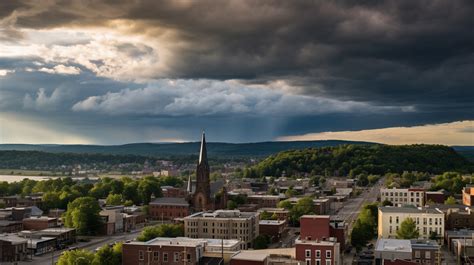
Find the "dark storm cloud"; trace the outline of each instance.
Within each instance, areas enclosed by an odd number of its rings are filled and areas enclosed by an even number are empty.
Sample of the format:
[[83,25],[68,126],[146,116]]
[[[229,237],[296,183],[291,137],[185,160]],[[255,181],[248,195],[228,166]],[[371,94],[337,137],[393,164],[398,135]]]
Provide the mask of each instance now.
[[[345,130],[422,124],[474,119],[474,35],[472,29],[474,22],[474,2],[469,0],[457,0],[319,1],[134,1],[57,1],[45,3],[40,1],[0,1],[0,19],[4,17],[5,29],[0,39],[14,41],[22,38],[21,28],[39,29],[61,27],[112,27],[119,21],[126,24],[122,34],[139,34],[167,42],[172,58],[166,62],[166,71],[150,71],[152,78],[210,79],[218,80],[239,79],[240,83],[252,85],[259,84],[267,85],[282,79],[293,88],[288,93],[346,101],[362,102],[376,107],[399,106],[398,111],[385,111],[365,113],[319,113],[302,115],[291,119],[269,118],[269,113],[251,118],[232,114],[225,117],[231,121],[223,123],[218,117],[194,117],[168,118],[147,113],[135,117],[134,122],[141,122],[141,126],[155,122],[161,125],[183,130],[181,137],[189,139],[190,135],[184,132],[184,124],[197,131],[204,125],[217,131],[232,128],[232,139],[240,141],[249,136],[240,131],[249,126],[257,129],[253,140],[265,140],[271,130],[270,137],[330,130]],[[98,90],[93,86],[61,101],[62,109],[70,111],[72,106],[103,110],[104,105],[109,106],[114,96],[123,94],[125,98],[143,98],[148,89],[134,90],[133,83],[104,85],[105,79],[96,80],[91,73],[82,67],[82,75],[55,77],[62,82],[50,84],[50,75],[42,73],[34,77],[46,83],[44,94],[39,94],[37,86],[31,90],[21,90],[21,100],[27,94],[33,99],[51,99],[57,87],[77,88],[79,83],[89,78],[95,80]],[[115,48],[129,57],[146,57],[153,53],[152,45],[140,48],[130,44],[120,44]],[[0,60],[0,69],[25,68],[26,61]],[[20,75],[11,85],[28,86]],[[73,112],[74,117],[87,117],[87,113]],[[3,93],[16,93],[13,89]],[[105,117],[103,121],[114,122]]]

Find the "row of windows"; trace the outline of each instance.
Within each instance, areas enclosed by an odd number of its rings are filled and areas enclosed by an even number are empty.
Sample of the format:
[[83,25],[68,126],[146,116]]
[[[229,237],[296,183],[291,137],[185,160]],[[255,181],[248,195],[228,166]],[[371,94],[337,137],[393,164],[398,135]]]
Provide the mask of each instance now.
[[[397,196],[408,196],[407,192],[383,192],[382,191],[381,196],[392,196],[390,197]],[[412,196],[421,197],[422,193],[423,192],[409,192],[410,196]]]
[[[423,227],[423,233],[421,234],[426,235],[431,234],[431,232],[434,232],[439,235],[440,234],[442,234],[442,228],[434,227],[435,228],[431,227],[430,226],[428,230],[427,227]],[[389,226],[389,233],[393,233],[393,231],[392,226]],[[397,232],[399,230],[399,226],[396,226],[395,228],[395,232]],[[421,228],[417,227],[417,230],[420,231],[420,229]]]
[[[159,256],[159,251],[152,251],[150,250],[146,252],[149,253],[148,258],[154,261],[159,261],[160,257]],[[174,252],[173,255],[173,261],[175,262],[179,262],[181,258],[181,253],[179,252]],[[139,250],[138,257],[139,260],[144,260],[145,256],[145,252],[143,250]],[[168,252],[163,252],[162,255],[162,261],[164,262],[168,262]],[[191,262],[192,262],[191,254],[190,253],[186,253],[186,261]]]
[[186,209],[189,207],[185,206],[169,205],[155,205],[151,204],[150,207],[153,208],[171,209]]
[[152,216],[159,217],[163,216],[164,217],[183,217],[187,216],[187,213],[177,212],[179,213],[173,212],[163,212],[161,213],[153,211],[151,213]]
[[[227,222],[219,222],[217,223],[211,222],[211,227],[229,227],[231,223]],[[247,222],[242,222],[238,223],[232,223],[232,226],[236,228],[237,227],[243,228],[244,227],[248,227],[251,225]],[[193,222],[191,221],[186,223],[189,226],[198,226],[199,222]],[[208,222],[203,222],[202,225],[203,226],[207,227],[208,226]]]
[[[233,229],[229,231],[229,229],[213,229],[215,228],[210,229],[206,228],[202,228],[202,233],[209,233],[209,231],[213,234],[226,234],[230,233],[234,234],[238,234],[243,235],[252,232],[247,229]],[[188,226],[187,231],[189,233],[198,233],[198,228],[189,228]]]
[[[444,224],[442,222],[442,218],[428,218],[424,217],[422,221],[423,221],[423,225],[433,225],[433,220],[434,222],[435,225],[441,224],[440,225]],[[420,218],[418,217],[416,217],[416,224],[419,225],[420,223]],[[399,218],[400,217],[396,216],[395,221],[396,224],[400,223],[399,222]],[[391,215],[389,218],[389,223],[392,224],[393,217]]]
[[[310,258],[311,256],[311,250],[307,249],[305,251],[305,256],[306,258]],[[315,250],[315,256],[316,258],[320,258],[321,256],[321,250]],[[331,250],[326,250],[326,258],[331,258]]]
[[[315,265],[322,265],[321,260],[319,259],[315,259]],[[331,261],[330,259],[326,259],[326,262],[325,260],[326,265],[331,265]],[[306,259],[306,265],[311,265],[311,259]]]

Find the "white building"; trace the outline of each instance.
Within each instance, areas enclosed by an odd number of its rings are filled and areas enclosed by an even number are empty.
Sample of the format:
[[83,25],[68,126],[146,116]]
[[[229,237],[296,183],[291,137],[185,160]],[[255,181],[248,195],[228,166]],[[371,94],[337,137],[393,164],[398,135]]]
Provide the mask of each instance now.
[[386,200],[391,202],[395,206],[411,205],[415,206],[420,207],[425,205],[425,189],[411,188],[406,189],[394,188],[390,189],[386,188],[382,188],[380,192],[382,202]]
[[394,207],[379,207],[378,214],[378,238],[396,238],[396,234],[400,227],[402,222],[408,218],[411,218],[416,224],[419,234],[419,238],[429,239],[431,232],[435,232],[437,236],[443,238],[444,236],[444,229],[445,225],[444,213],[438,209],[428,208]]

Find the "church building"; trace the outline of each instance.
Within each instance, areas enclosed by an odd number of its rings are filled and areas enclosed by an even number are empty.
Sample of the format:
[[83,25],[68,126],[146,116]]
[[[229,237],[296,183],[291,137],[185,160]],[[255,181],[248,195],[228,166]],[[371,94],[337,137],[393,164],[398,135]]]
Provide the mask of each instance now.
[[190,176],[188,180],[187,191],[189,195],[188,200],[191,206],[192,212],[197,212],[221,209],[225,209],[227,204],[227,191],[225,187],[225,182],[222,180],[211,183],[210,180],[210,169],[207,156],[207,150],[205,136],[203,131],[202,137],[199,158],[196,171],[196,180],[194,186]]

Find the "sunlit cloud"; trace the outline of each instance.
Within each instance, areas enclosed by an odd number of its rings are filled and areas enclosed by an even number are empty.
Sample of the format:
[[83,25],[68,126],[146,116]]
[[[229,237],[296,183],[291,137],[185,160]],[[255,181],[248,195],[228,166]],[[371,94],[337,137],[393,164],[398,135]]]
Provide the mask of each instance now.
[[458,122],[419,126],[407,127],[396,127],[368,130],[331,132],[313,133],[301,135],[278,137],[277,141],[294,141],[317,140],[335,140],[333,139],[360,141],[364,141],[398,145],[403,144],[433,144],[456,145],[467,145],[474,146],[474,121],[461,121]]

